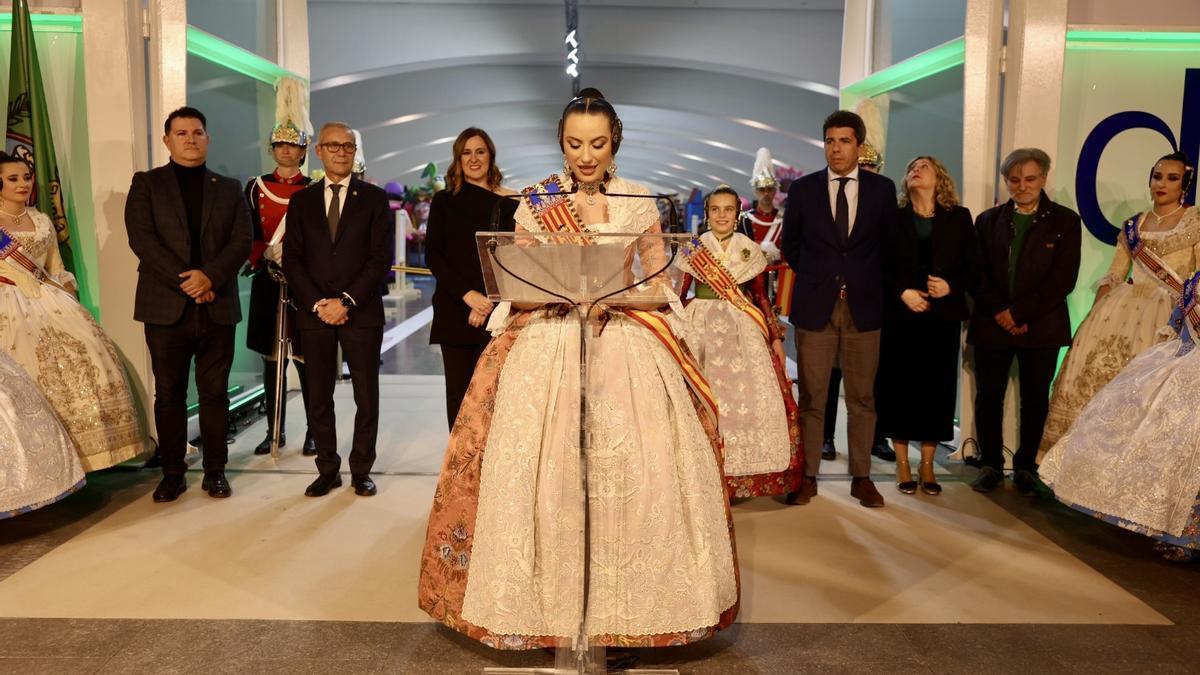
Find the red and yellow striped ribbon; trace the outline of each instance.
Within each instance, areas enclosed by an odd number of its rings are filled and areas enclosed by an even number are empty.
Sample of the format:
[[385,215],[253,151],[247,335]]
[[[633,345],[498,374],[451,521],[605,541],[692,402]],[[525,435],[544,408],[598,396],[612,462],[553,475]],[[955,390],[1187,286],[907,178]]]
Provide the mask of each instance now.
[[[678,363],[689,387],[709,416],[715,429],[718,419],[716,399],[695,358],[683,345],[662,316],[658,313],[644,310],[622,309],[622,313],[649,329]],[[547,192],[536,191],[536,186],[522,191],[536,220],[549,232],[569,231],[579,233],[587,231],[574,203],[564,195],[550,204],[537,204],[544,199]],[[552,195],[558,191],[558,177],[554,175],[539,185],[548,186],[553,182],[554,186],[548,193]],[[579,242],[585,246],[591,244],[590,240],[584,239]]]
[[770,329],[761,311],[749,301],[732,275],[700,238],[694,238],[689,246],[685,249],[689,265],[698,278],[710,287],[719,296],[749,316],[760,329],[766,339],[771,340]]

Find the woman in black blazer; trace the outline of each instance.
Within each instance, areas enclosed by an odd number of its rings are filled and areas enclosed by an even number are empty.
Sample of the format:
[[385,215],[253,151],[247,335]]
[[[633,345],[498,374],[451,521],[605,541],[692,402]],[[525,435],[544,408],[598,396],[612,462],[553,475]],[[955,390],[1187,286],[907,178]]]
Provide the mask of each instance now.
[[492,230],[491,220],[496,202],[502,200],[499,211],[498,229],[511,231],[518,201],[503,198],[516,193],[501,186],[502,175],[496,165],[495,147],[488,134],[481,129],[470,127],[460,133],[453,145],[453,158],[446,174],[447,187],[433,196],[427,225],[426,257],[436,281],[433,303],[434,314],[430,342],[441,346],[445,373],[448,426],[452,428],[476,364],[490,337],[484,328],[494,304],[486,297],[475,237],[477,232]]
[[[892,439],[897,457],[896,479],[899,491],[912,495],[919,486],[925,494],[936,495],[942,491],[933,473],[933,455],[938,442],[952,439],[959,370],[959,353],[962,325],[970,313],[964,294],[975,291],[978,275],[978,248],[970,212],[958,204],[954,183],[943,165],[933,157],[921,156],[908,163],[899,200],[901,210],[897,226],[887,234],[882,263],[885,299],[877,394],[878,424],[883,435]],[[919,481],[913,481],[908,461],[909,441],[921,442]]]

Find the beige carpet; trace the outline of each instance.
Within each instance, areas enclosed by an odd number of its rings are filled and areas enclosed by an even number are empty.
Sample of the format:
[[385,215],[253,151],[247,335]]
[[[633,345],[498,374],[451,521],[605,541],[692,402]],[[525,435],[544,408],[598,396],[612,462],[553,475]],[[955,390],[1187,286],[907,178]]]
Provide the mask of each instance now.
[[[385,419],[380,433],[379,496],[364,500],[344,488],[321,500],[302,497],[313,465],[294,448],[279,463],[249,454],[263,432],[244,434],[231,463],[248,470],[231,474],[235,497],[214,501],[198,490],[199,474],[190,474],[192,487],[176,504],[154,504],[147,494],[0,583],[0,616],[25,617],[353,620],[419,622],[428,620],[415,606],[415,590],[420,550],[446,434],[439,378],[397,377],[382,385]],[[901,496],[885,486],[888,508],[868,511],[849,498],[847,481],[822,481],[820,496],[807,507],[786,507],[768,498],[734,507],[743,584],[742,622],[1015,623],[1087,623],[1168,624],[1162,616],[963,484],[947,482],[943,497]],[[338,387],[339,427],[346,447],[352,415],[349,387]],[[288,435],[301,440],[303,429],[298,400],[293,399]]]

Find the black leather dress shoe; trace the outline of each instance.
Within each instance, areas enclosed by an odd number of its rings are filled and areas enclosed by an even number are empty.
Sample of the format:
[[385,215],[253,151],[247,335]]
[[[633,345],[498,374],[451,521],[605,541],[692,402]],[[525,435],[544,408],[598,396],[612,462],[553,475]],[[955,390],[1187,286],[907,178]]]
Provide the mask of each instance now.
[[363,496],[374,496],[377,492],[377,487],[369,475],[352,476],[352,485],[356,495]]
[[175,500],[187,489],[186,478],[182,475],[172,475],[163,477],[153,494],[153,502],[170,502]]
[[217,498],[226,498],[232,496],[232,489],[223,471],[213,471],[211,472],[206,472],[201,485],[202,489],[208,493],[210,497]]
[[[270,453],[271,439],[271,434],[269,431],[264,440],[254,448],[254,455],[265,455]],[[285,440],[285,435],[280,435],[280,447],[283,447]]]
[[317,448],[314,440],[311,435],[306,435],[305,441],[302,450],[302,456],[315,456],[317,453]]
[[1004,477],[1003,473],[990,466],[984,466],[972,484],[972,489],[977,492],[988,493],[992,491],[1003,483]]
[[887,446],[886,442],[877,442],[872,449],[871,454],[881,459],[894,462],[896,459],[896,455],[893,449]]
[[1034,474],[1027,470],[1017,470],[1013,476],[1013,484],[1020,495],[1027,497],[1038,497],[1037,485],[1037,481]]
[[826,439],[824,442],[821,453],[821,459],[827,461],[836,459],[837,453],[836,448],[832,439]]
[[305,496],[316,497],[326,496],[333,488],[341,487],[343,484],[340,474],[334,474],[329,476],[321,475],[309,485],[305,492]]

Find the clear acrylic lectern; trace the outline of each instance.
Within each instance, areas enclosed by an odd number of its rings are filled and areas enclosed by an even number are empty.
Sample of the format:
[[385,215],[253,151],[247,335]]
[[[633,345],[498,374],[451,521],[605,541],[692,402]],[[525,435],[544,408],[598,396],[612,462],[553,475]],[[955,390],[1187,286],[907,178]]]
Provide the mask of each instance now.
[[677,674],[677,670],[620,669],[607,670],[605,648],[589,644],[588,601],[591,582],[591,517],[588,494],[589,430],[588,410],[589,344],[600,333],[606,313],[627,310],[650,310],[664,308],[677,299],[681,274],[675,263],[682,254],[682,245],[691,235],[671,234],[488,232],[476,234],[487,294],[492,301],[509,301],[516,308],[556,305],[564,312],[573,313],[580,323],[579,366],[579,473],[582,484],[582,552],[583,567],[580,616],[571,618],[578,629],[574,636],[560,639],[553,668],[485,668],[483,673],[589,675],[610,672],[637,674]]

